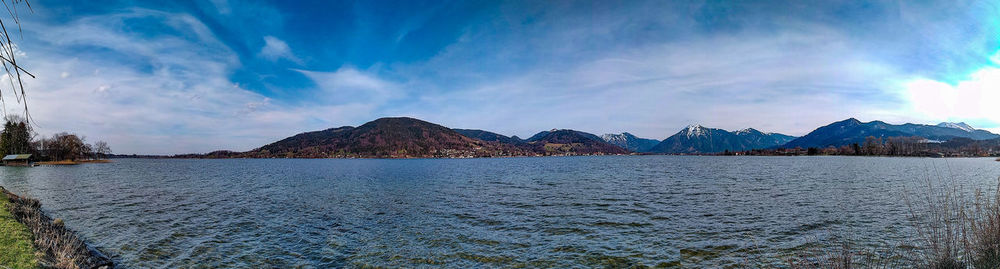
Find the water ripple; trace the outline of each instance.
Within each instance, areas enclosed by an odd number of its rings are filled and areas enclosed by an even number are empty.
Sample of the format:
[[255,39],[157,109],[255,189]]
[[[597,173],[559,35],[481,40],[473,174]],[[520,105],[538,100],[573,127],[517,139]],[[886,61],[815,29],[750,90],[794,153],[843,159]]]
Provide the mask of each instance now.
[[0,169],[0,185],[42,200],[44,209],[127,267],[294,267],[317,268],[344,267],[624,267],[641,265],[667,267],[723,267],[741,264],[748,260],[779,264],[789,253],[818,246],[818,242],[848,233],[854,239],[875,244],[910,235],[902,190],[921,187],[922,179],[940,177],[932,171],[947,167],[952,175],[946,178],[968,185],[994,185],[1000,167],[990,159],[923,159],[919,158],[622,156],[614,157],[525,158],[445,160],[118,160],[112,164]]

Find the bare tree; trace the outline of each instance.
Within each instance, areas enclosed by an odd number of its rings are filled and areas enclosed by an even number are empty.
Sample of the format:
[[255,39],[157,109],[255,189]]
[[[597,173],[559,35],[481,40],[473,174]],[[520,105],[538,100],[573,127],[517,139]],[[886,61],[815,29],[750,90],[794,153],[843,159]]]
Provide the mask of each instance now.
[[[8,79],[10,89],[17,103],[22,104],[24,109],[25,122],[30,122],[30,116],[26,99],[26,94],[22,74],[29,77],[34,78],[35,76],[27,71],[17,62],[16,55],[20,52],[17,47],[7,29],[11,21],[17,26],[17,33],[19,37],[21,33],[21,24],[19,10],[22,5],[25,6],[28,12],[32,12],[30,2],[23,0],[0,0],[8,12],[9,18],[4,18],[0,17],[0,45],[0,61]],[[6,101],[4,98],[3,89],[0,89],[0,102],[3,106],[3,111],[6,116]]]
[[98,158],[107,159],[108,157],[112,152],[110,148],[106,142],[102,141],[96,141],[94,145],[94,149],[96,153]]
[[54,134],[51,138],[42,141],[43,148],[41,150],[49,159],[57,161],[62,160],[76,160],[87,156],[88,152],[87,146],[83,139],[79,138],[77,135],[64,132]]

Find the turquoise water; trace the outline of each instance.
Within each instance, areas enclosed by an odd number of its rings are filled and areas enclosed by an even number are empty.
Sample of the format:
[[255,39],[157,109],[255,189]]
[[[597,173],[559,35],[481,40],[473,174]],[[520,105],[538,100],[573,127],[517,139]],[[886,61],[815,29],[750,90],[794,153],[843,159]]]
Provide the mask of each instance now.
[[904,192],[925,189],[927,182],[953,181],[966,186],[995,187],[1000,173],[1000,163],[988,158],[958,159],[835,157],[577,156],[573,157],[474,159],[356,160],[339,159],[181,160],[121,159],[109,164],[89,164],[73,166],[0,167],[0,186],[41,200],[44,209],[125,267],[355,267],[367,265],[393,267],[593,267],[635,265],[725,266],[752,263],[780,263],[790,253],[845,237],[864,245],[895,245],[912,235]]

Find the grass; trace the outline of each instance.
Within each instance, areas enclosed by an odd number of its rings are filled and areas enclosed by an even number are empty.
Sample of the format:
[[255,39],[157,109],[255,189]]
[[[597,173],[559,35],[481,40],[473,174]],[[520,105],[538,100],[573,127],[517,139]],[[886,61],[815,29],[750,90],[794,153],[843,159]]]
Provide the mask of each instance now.
[[13,217],[8,208],[10,204],[5,194],[0,194],[0,268],[41,268],[36,255],[37,251],[32,244],[33,240],[33,236],[27,227],[19,222]]
[[89,250],[85,243],[71,231],[65,227],[64,223],[60,219],[52,220],[40,210],[40,202],[34,199],[18,196],[0,187],[0,191],[8,202],[5,208],[9,211],[9,215],[34,235],[34,245],[41,253],[38,263],[47,267],[65,269],[92,268],[113,268],[113,262],[101,253]]

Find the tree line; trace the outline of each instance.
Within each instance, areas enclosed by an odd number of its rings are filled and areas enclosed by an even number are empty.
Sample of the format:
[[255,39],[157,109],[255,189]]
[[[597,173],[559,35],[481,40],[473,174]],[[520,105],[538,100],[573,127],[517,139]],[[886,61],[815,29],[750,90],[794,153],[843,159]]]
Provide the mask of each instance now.
[[867,136],[862,144],[854,143],[837,147],[832,146],[824,148],[818,148],[812,147],[807,149],[807,155],[852,155],[875,156],[922,156],[930,153],[928,140],[917,136],[902,136],[888,137],[884,138],[880,137]]
[[86,142],[86,138],[72,133],[64,132],[56,133],[49,137],[37,137],[26,119],[16,115],[11,115],[6,118],[0,137],[0,156],[5,156],[11,154],[33,154],[32,158],[36,160],[50,160],[54,161],[67,160],[106,159],[112,152],[106,141],[100,141],[90,144]]
[[984,140],[974,140],[966,138],[953,138],[946,141],[936,141],[917,136],[905,136],[883,137],[868,136],[861,143],[853,143],[837,146],[800,148],[757,149],[740,152],[724,152],[723,155],[843,155],[866,156],[1000,156],[1000,139]]

